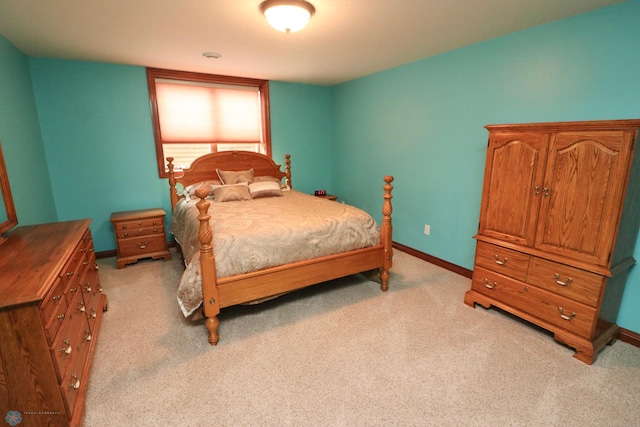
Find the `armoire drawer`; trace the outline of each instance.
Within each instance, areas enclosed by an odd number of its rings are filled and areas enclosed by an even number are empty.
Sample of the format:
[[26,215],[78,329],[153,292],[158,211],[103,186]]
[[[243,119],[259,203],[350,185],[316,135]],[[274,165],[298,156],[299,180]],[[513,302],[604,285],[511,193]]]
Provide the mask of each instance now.
[[582,304],[532,285],[517,281],[488,270],[479,267],[474,270],[472,288],[477,291],[509,306],[529,314],[586,339],[590,339],[597,319],[597,310]]
[[484,242],[477,242],[476,257],[476,265],[498,272],[505,275],[522,281],[526,280],[530,256],[526,254]]
[[594,307],[598,307],[600,302],[600,298],[605,281],[604,277],[596,274],[555,262],[533,257],[530,263],[529,273],[527,282],[568,298],[588,305]]

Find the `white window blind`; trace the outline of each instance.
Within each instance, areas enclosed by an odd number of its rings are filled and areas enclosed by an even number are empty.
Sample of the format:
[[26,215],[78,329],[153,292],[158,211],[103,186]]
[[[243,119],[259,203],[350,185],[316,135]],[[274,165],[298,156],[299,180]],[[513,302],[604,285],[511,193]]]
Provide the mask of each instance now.
[[259,90],[255,87],[224,85],[157,79],[155,83],[161,134],[164,142],[254,143],[261,143],[261,114]]
[[173,157],[175,168],[187,169],[196,158],[209,153],[233,150],[240,150],[256,152],[270,156],[271,152],[269,113],[269,92],[268,81],[238,77],[224,76],[148,68],[147,73],[159,173],[162,178],[167,176],[167,157]]

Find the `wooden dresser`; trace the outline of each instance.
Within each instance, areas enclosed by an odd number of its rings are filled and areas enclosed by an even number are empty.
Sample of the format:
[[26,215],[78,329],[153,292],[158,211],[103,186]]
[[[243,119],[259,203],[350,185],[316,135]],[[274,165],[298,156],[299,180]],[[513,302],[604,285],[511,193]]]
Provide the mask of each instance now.
[[20,227],[10,232],[7,239],[0,247],[0,413],[4,418],[8,414],[21,417],[20,426],[76,426],[81,424],[86,391],[102,314],[107,308],[107,298],[102,292],[89,224],[90,219]]
[[147,209],[117,212],[113,212],[110,219],[113,225],[116,238],[118,258],[116,263],[118,269],[124,268],[127,264],[134,263],[143,258],[157,259],[162,258],[166,261],[171,259],[166,239],[164,223],[165,211],[160,208]]
[[577,359],[589,364],[595,361],[598,351],[615,340],[618,332],[616,321],[629,269],[634,264],[633,253],[640,222],[640,156],[635,155],[640,120],[602,121],[488,126],[489,138],[474,269],[471,289],[464,295],[466,305],[496,306],[552,332],[557,340],[575,349]]

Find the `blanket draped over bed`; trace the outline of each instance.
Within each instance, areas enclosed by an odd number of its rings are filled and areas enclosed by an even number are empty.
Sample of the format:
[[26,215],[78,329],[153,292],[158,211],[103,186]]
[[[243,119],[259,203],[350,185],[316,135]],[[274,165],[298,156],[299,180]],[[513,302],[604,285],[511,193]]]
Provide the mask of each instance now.
[[[221,203],[211,202],[208,210],[213,236],[214,255],[216,260],[216,274],[218,278],[260,270],[266,268],[372,246],[379,244],[380,234],[378,225],[370,215],[355,207],[291,190],[283,192],[283,196]],[[173,213],[171,231],[182,248],[186,266],[178,291],[178,300],[185,316],[191,315],[202,303],[201,278],[199,272],[200,259],[198,234],[199,224],[197,217],[199,213],[195,201],[183,200],[177,203]]]

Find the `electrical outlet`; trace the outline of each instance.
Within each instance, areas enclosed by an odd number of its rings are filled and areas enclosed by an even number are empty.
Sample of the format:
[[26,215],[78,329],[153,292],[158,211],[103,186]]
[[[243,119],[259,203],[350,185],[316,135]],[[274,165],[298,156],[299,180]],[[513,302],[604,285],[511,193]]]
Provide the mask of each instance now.
[[425,224],[424,229],[424,234],[426,235],[430,235],[430,226],[431,225]]

